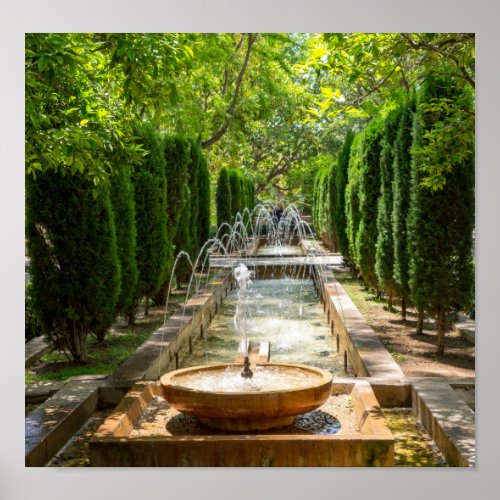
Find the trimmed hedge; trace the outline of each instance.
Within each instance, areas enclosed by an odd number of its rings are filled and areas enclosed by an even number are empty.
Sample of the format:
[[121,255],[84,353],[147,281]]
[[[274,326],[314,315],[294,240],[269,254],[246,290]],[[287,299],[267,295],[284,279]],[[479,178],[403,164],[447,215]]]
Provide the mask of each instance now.
[[140,164],[136,166],[132,175],[135,196],[137,238],[137,264],[139,272],[139,277],[134,304],[129,312],[129,321],[133,322],[138,301],[144,297],[146,301],[146,308],[145,312],[147,315],[149,299],[155,295],[165,281],[169,267],[169,259],[171,242],[167,230],[167,208],[166,197],[167,185],[166,178],[165,143],[162,137],[151,125],[143,124],[137,127],[136,134],[139,141],[147,152]]
[[76,361],[84,361],[86,357],[86,339],[89,333],[101,330],[109,325],[114,317],[120,292],[120,264],[118,256],[114,221],[108,189],[103,189],[94,197],[93,184],[81,174],[69,175],[49,171],[26,177],[26,226],[27,248],[31,260],[30,271],[32,282],[32,306],[44,332],[55,348],[62,349]]

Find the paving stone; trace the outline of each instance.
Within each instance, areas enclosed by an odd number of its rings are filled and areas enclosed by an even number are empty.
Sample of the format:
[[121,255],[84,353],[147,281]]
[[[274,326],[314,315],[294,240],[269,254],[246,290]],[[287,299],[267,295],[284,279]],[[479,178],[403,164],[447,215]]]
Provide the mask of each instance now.
[[44,466],[83,424],[97,408],[98,400],[98,387],[102,380],[71,380],[63,388],[31,412],[25,419],[25,466]]
[[41,403],[47,399],[52,396],[61,389],[67,383],[66,379],[65,381],[55,382],[44,382],[27,386],[26,385],[25,392],[25,403],[30,404]]

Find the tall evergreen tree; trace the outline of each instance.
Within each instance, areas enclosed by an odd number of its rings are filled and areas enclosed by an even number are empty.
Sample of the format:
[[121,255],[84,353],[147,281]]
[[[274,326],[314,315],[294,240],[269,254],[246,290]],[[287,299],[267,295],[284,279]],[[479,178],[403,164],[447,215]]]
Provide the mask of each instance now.
[[201,246],[209,239],[210,235],[211,204],[210,201],[210,175],[205,157],[201,154],[199,165],[198,183],[199,193],[199,214],[198,218],[199,232],[199,239]]
[[338,173],[338,163],[336,160],[329,170],[327,178],[328,201],[325,207],[326,211],[325,220],[329,237],[328,240],[332,251],[337,252],[338,250],[338,239],[337,228],[335,218],[335,209],[337,202],[336,178]]
[[231,222],[233,222],[236,214],[240,211],[241,207],[241,187],[239,171],[231,168],[228,172],[229,178],[229,182],[231,194]]
[[[422,185],[423,173],[422,166],[425,162],[425,149],[426,133],[442,123],[444,117],[435,111],[435,106],[439,101],[454,102],[460,97],[461,90],[449,79],[431,75],[426,81],[421,92],[415,117],[412,150],[413,154],[411,188],[411,198],[408,219],[408,230],[410,265],[409,269],[411,294],[412,300],[417,307],[424,307],[437,319],[437,354],[444,354],[447,313],[459,310],[467,304],[473,284],[472,235],[474,224],[474,165],[473,144],[470,144],[469,155],[464,155],[462,150],[455,156],[451,156],[454,162],[453,168],[447,173],[444,186],[438,190],[432,190]],[[444,161],[448,161],[450,152],[446,150],[442,156]]]
[[136,134],[147,153],[139,165],[135,168],[132,176],[134,185],[136,212],[137,244],[137,264],[139,272],[139,277],[134,304],[130,310],[129,321],[133,323],[138,302],[143,296],[146,300],[145,314],[148,313],[149,299],[155,295],[166,278],[168,267],[169,246],[171,242],[168,237],[167,226],[166,182],[165,169],[165,145],[163,140],[153,127],[147,124],[143,124],[137,128]]
[[191,258],[195,258],[199,251],[200,246],[199,227],[199,173],[201,157],[201,151],[194,140],[190,140],[190,161],[188,167],[189,177],[188,181],[190,190],[190,240],[191,248],[189,251]]
[[354,138],[352,144],[348,170],[348,180],[345,197],[346,229],[348,244],[348,254],[349,262],[352,267],[359,268],[359,261],[356,237],[358,230],[361,216],[360,213],[360,203],[359,198],[360,184],[361,164],[363,153],[364,132],[360,132]]
[[[231,191],[228,172],[226,168],[222,168],[219,173],[216,196],[217,218],[217,222],[218,226],[225,222],[230,224],[232,217],[231,206],[232,208]],[[227,228],[220,235],[220,236],[227,232]]]
[[407,218],[410,201],[411,155],[413,114],[415,107],[415,100],[413,98],[403,106],[396,139],[393,168],[393,199],[392,218],[393,248],[394,254],[393,277],[397,289],[397,293],[401,300],[401,312],[403,319],[406,319],[406,311],[407,303],[410,292],[408,281],[408,272],[409,262],[407,236]]
[[163,139],[165,161],[167,226],[168,244],[166,262],[166,271],[164,280],[159,289],[154,296],[154,302],[157,306],[165,304],[175,255],[180,251],[174,246],[185,201],[185,187],[188,183],[189,175],[188,167],[191,160],[191,143],[186,139],[179,136],[172,136],[166,135]]
[[366,128],[364,132],[363,149],[363,154],[360,166],[359,200],[360,220],[356,238],[359,269],[365,283],[369,288],[376,289],[377,285],[375,270],[375,256],[377,236],[377,223],[376,225],[378,200],[380,193],[380,162],[381,140],[383,131],[382,122],[372,121]]
[[338,251],[344,256],[348,257],[348,245],[345,200],[348,177],[348,169],[352,143],[355,135],[351,130],[346,135],[339,158],[335,178],[335,203],[333,207],[333,218],[338,244]]
[[117,173],[111,179],[110,188],[110,192],[115,225],[118,254],[121,266],[121,289],[119,298],[116,309],[118,313],[126,314],[133,302],[138,280],[138,272],[136,258],[136,231],[135,208],[134,190],[131,179],[131,168],[125,159],[117,158],[116,165]]
[[59,172],[48,171],[37,173],[36,179],[31,176],[26,177],[26,226],[27,248],[31,261],[32,294],[33,306],[44,333],[56,348],[62,349],[76,361],[84,361],[86,357],[86,338],[90,332],[100,330],[111,322],[114,316],[120,291],[120,265],[117,250],[114,221],[108,190],[103,188],[94,198],[93,184],[81,174],[64,175]]
[[[192,198],[189,186],[184,184],[184,192],[183,196],[185,201],[180,217],[178,230],[175,236],[174,243],[177,255],[181,251],[187,252],[192,261],[192,244],[191,237],[192,233],[191,228],[194,222],[191,217],[191,202]],[[177,286],[180,288],[183,282],[187,282],[192,270],[188,260],[186,256],[182,256],[178,261],[177,266],[175,269],[175,274],[177,282]]]
[[393,164],[395,152],[394,146],[400,122],[401,113],[399,108],[390,113],[386,118],[384,124],[384,130],[381,144],[380,163],[380,196],[378,201],[377,216],[377,229],[376,256],[375,269],[379,287],[386,292],[388,300],[389,307],[392,308],[392,301],[395,290],[395,285],[393,275],[394,257],[392,223],[393,195],[392,187],[393,179]]

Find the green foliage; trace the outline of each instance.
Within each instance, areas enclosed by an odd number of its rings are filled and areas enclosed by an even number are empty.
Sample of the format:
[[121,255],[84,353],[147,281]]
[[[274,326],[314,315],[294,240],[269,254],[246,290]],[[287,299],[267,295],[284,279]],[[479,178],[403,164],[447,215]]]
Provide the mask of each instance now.
[[32,285],[32,280],[25,281],[25,343],[35,337],[42,335],[42,327],[40,322],[37,317],[33,306]]
[[[412,300],[416,306],[423,307],[436,316],[438,327],[438,353],[444,352],[444,338],[446,315],[451,311],[457,311],[469,303],[473,282],[472,236],[474,225],[474,168],[473,155],[465,155],[451,169],[446,175],[446,182],[440,190],[432,191],[421,185],[426,170],[422,168],[420,153],[412,158],[411,199],[408,217],[408,231],[410,263],[409,268],[409,278]],[[425,103],[438,99],[461,100],[460,90],[454,85],[452,80],[433,76],[428,78],[420,94],[414,121],[413,142],[413,151],[421,151],[421,143],[426,141],[427,134],[441,118],[428,110]]]
[[193,142],[192,148],[198,156],[198,208],[199,212],[198,217],[198,239],[200,247],[210,238],[210,230],[211,208],[210,198],[211,194],[210,189],[210,177],[207,162],[198,145]]
[[110,178],[110,193],[116,233],[117,248],[121,269],[121,284],[120,293],[116,308],[116,313],[127,313],[133,302],[138,279],[138,272],[136,258],[136,230],[134,190],[131,179],[131,165],[124,159],[117,158],[116,165],[117,174]]
[[318,235],[323,239],[324,243],[330,247],[335,251],[338,249],[338,239],[337,230],[335,222],[335,208],[337,205],[337,177],[338,167],[337,162],[333,162],[332,156],[328,155],[323,158],[328,159],[330,164],[329,166],[321,168],[317,173],[314,180],[314,185],[312,215],[313,225]]
[[359,194],[359,208],[360,218],[356,238],[357,263],[362,276],[367,286],[371,288],[377,288],[377,281],[375,271],[375,257],[377,237],[377,209],[380,192],[380,161],[381,141],[383,130],[383,122],[373,121],[365,128],[362,155],[360,163]]
[[415,108],[415,101],[413,97],[402,109],[395,145],[393,169],[393,203],[392,214],[393,252],[394,256],[393,271],[393,277],[397,290],[397,294],[402,298],[402,313],[405,318],[406,300],[410,293],[408,281],[408,268],[409,262],[408,249],[407,218],[410,200],[411,158],[413,115]]
[[390,113],[385,120],[384,125],[384,131],[381,144],[380,163],[380,196],[378,201],[377,216],[377,227],[376,256],[375,269],[379,288],[385,290],[391,300],[395,290],[395,286],[393,276],[394,256],[393,243],[393,223],[392,219],[393,203],[393,165],[395,154],[395,142],[400,123],[401,113],[399,108]]
[[45,334],[58,349],[62,349],[75,360],[80,361],[86,358],[85,341],[91,331],[101,331],[113,320],[120,291],[120,269],[113,216],[108,190],[104,189],[95,197],[93,191],[94,186],[82,174],[68,175],[48,170],[26,178],[26,232],[28,253],[31,259],[31,267],[33,308]]
[[348,170],[352,144],[354,137],[353,131],[348,131],[346,135],[338,161],[338,165],[335,177],[335,204],[333,208],[333,218],[338,244],[338,249],[341,254],[347,257],[349,253],[348,248],[346,213],[346,201],[345,201],[348,176]]
[[[192,249],[193,247],[191,238],[192,234],[192,225],[196,225],[196,220],[193,220],[191,216],[191,204],[192,198],[190,188],[186,183],[183,188],[183,197],[185,202],[182,210],[180,216],[178,229],[174,239],[175,251],[177,255],[181,251],[186,251],[191,258],[192,256]],[[175,270],[175,274],[179,288],[182,283],[188,281],[189,276],[191,273],[191,267],[186,256],[182,256],[179,260]]]
[[231,222],[233,222],[236,214],[241,211],[243,203],[242,197],[241,180],[241,176],[239,170],[234,169],[230,169],[228,172],[230,189],[231,191]]
[[172,252],[169,248],[171,241],[168,236],[167,228],[166,179],[165,174],[166,168],[164,142],[158,133],[151,125],[143,124],[137,127],[136,134],[148,152],[134,170],[132,178],[134,187],[136,212],[137,244],[137,265],[139,272],[139,279],[135,297],[136,301],[143,297],[147,300],[157,292],[166,279],[167,271],[173,266],[167,261]]
[[[469,142],[474,133],[474,102],[470,97],[475,91],[475,37],[473,33],[329,33],[312,35],[308,42],[309,49],[307,62],[300,67],[304,75],[317,72],[321,94],[315,98],[309,119],[320,122],[326,119],[337,125],[361,123],[367,118],[384,117],[414,90],[418,89],[428,76],[433,73],[447,75],[453,79],[453,85],[463,90],[460,104],[449,107],[450,103],[440,100],[439,106],[429,101],[426,105],[431,107],[439,115],[441,124],[428,131],[425,140],[419,145],[428,161],[421,182],[432,190],[441,189],[447,173],[453,164],[460,163],[460,154],[467,154]],[[437,151],[442,151],[442,158],[435,156]]]
[[118,34],[32,33],[25,36],[25,101],[26,131],[25,136],[26,170],[30,175],[38,171],[52,170],[86,174],[96,185],[107,182],[114,169],[112,161],[96,153],[103,150],[119,149],[128,157],[139,159],[142,151],[139,143],[123,139],[130,136],[132,126],[138,114],[147,108],[159,115],[162,104],[176,95],[175,78],[181,68],[188,66],[192,57],[188,50],[189,36],[180,34]]
[[471,146],[474,142],[475,132],[475,114],[471,112],[473,96],[470,91],[464,89],[456,98],[433,98],[419,104],[422,113],[433,116],[434,122],[432,127],[424,132],[419,143],[415,145],[412,152],[421,170],[424,174],[421,179],[421,185],[433,191],[443,189],[446,182],[447,174],[451,172],[454,165],[459,165],[473,158],[474,152]]
[[188,180],[190,192],[190,242],[191,246],[189,251],[191,258],[195,258],[199,251],[200,246],[199,223],[199,166],[201,155],[201,150],[198,148],[195,149],[196,144],[190,141],[191,149],[190,160],[188,168],[189,178]]
[[169,238],[173,241],[178,230],[182,212],[185,202],[185,197],[184,186],[188,183],[189,175],[189,166],[191,158],[191,144],[187,139],[177,136],[164,136],[165,154],[165,159],[167,190],[167,196],[168,230]]
[[[217,225],[220,226],[223,222],[231,223],[232,215],[231,206],[232,208],[232,202],[231,187],[229,181],[229,177],[227,169],[223,168],[220,171],[218,179],[216,196],[217,216]],[[226,231],[224,229],[223,235]]]
[[358,230],[361,216],[360,209],[359,193],[360,189],[361,165],[363,149],[364,133],[360,132],[354,138],[352,143],[348,169],[348,180],[345,197],[346,228],[348,243],[348,256],[351,266],[359,268],[359,261],[356,237]]

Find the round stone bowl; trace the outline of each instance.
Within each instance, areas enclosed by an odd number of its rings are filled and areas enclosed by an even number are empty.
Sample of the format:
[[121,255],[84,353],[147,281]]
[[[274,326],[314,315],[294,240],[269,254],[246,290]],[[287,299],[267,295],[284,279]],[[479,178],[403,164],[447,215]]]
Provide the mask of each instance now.
[[[318,408],[324,404],[331,394],[332,374],[325,370],[302,365],[265,363],[252,367],[255,376],[247,383],[240,375],[242,364],[225,364],[201,366],[177,370],[163,375],[160,380],[165,400],[180,412],[197,417],[202,423],[215,428],[239,432],[268,429],[286,426],[292,423],[296,415],[308,412]],[[261,385],[260,380],[266,380]]]

